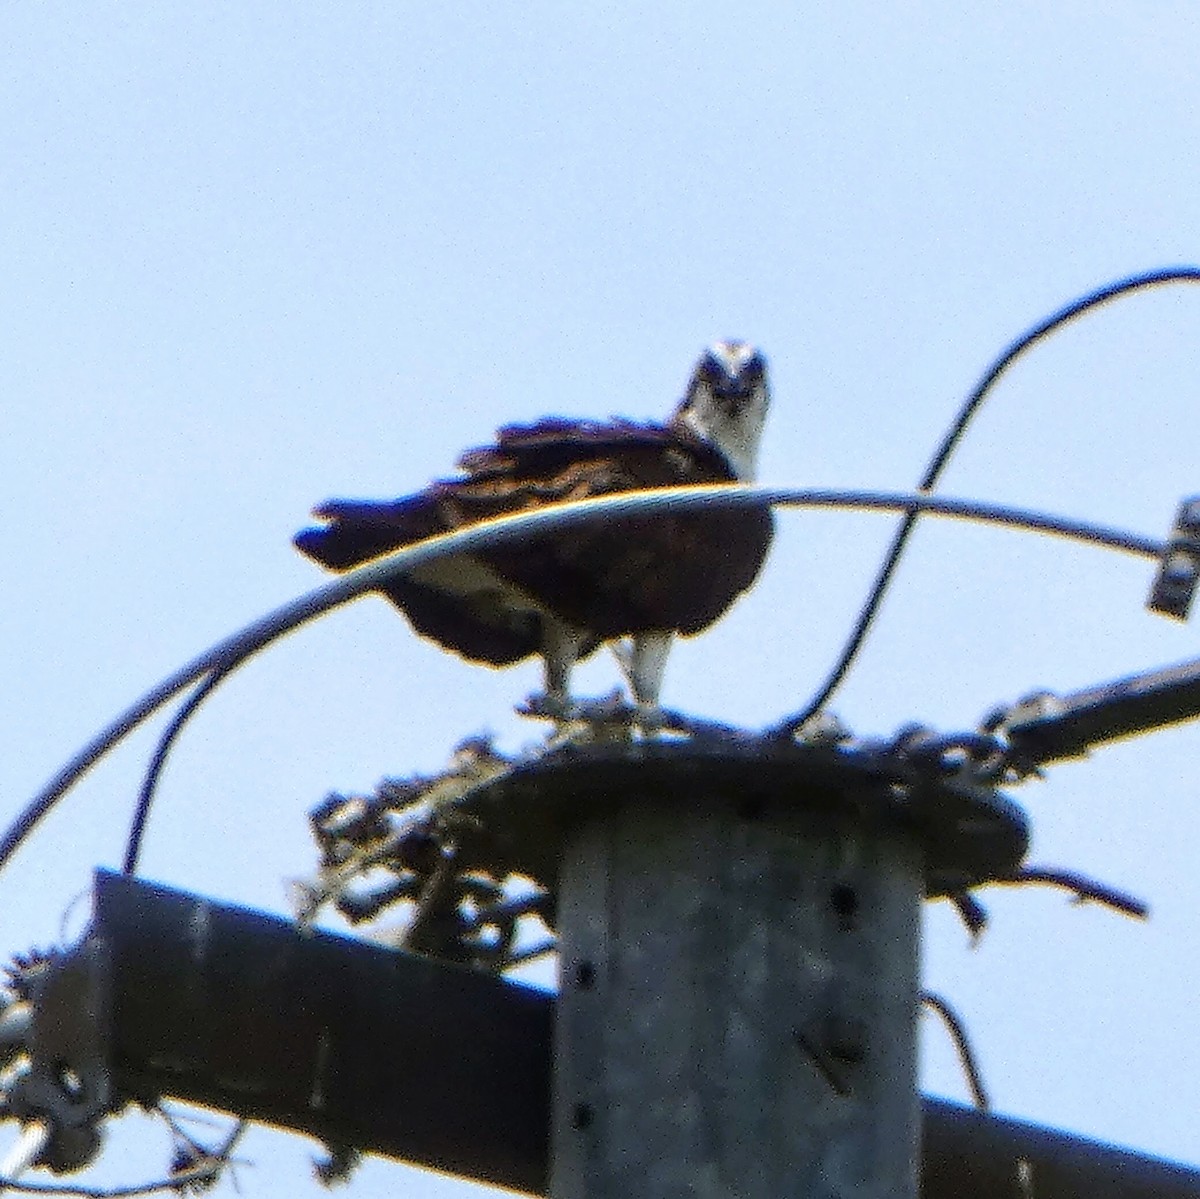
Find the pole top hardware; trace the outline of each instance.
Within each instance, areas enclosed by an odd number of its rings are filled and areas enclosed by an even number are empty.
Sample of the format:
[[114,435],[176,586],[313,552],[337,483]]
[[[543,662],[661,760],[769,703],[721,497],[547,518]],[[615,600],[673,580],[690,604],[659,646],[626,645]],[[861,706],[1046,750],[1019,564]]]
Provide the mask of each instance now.
[[728,802],[748,821],[785,811],[844,811],[848,819],[889,824],[910,831],[924,847],[926,896],[950,895],[1015,872],[1028,846],[1029,824],[1022,807],[993,788],[958,776],[941,776],[939,770],[875,743],[844,746],[749,742],[648,741],[619,744],[571,745],[517,765],[439,807],[439,814],[454,825],[458,869],[480,869],[496,876],[525,875],[553,892],[564,839],[581,824],[629,803],[651,800],[674,807]]
[[1180,620],[1186,620],[1200,577],[1200,496],[1192,496],[1184,499],[1179,506],[1170,537],[1161,557],[1160,566],[1147,605],[1150,610]]

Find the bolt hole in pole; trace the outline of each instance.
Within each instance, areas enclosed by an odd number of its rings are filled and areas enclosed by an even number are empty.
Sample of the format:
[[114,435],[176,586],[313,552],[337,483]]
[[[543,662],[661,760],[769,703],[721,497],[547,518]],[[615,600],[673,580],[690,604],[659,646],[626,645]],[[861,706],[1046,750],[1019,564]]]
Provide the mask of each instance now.
[[847,932],[852,931],[858,926],[859,898],[857,890],[851,885],[839,882],[830,889],[830,903],[837,920],[838,929]]
[[760,795],[751,795],[742,797],[738,804],[737,813],[740,819],[747,822],[754,822],[762,819],[766,812],[766,800]]

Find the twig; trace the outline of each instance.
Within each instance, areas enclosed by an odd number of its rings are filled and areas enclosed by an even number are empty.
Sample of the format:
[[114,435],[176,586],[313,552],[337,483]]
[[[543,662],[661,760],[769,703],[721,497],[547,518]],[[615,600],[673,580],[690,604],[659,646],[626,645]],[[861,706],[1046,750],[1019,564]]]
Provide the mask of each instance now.
[[128,1199],[135,1196],[151,1195],[166,1191],[178,1191],[190,1184],[213,1181],[226,1162],[206,1162],[189,1170],[180,1172],[157,1182],[130,1186],[107,1188],[25,1183],[15,1179],[0,1177],[0,1189],[23,1193],[62,1196],[78,1196],[84,1199]]
[[502,967],[502,971],[507,971],[558,951],[558,943],[557,938],[551,937],[542,940],[528,947],[511,952],[506,958]]
[[[1149,917],[1149,906],[1143,901],[1125,892],[1074,871],[1044,867],[1025,867],[1013,874],[988,880],[987,885],[1045,885],[1059,887],[1073,892],[1076,904],[1095,902],[1132,918],[1144,920]],[[945,896],[958,912],[974,943],[978,940],[988,922],[988,911],[972,893],[964,891]]]
[[977,943],[988,922],[987,908],[967,890],[949,895],[946,897],[956,910],[971,938],[972,944]]
[[1003,885],[1046,885],[1059,887],[1074,892],[1076,903],[1096,902],[1130,917],[1145,920],[1149,915],[1149,905],[1127,893],[1073,871],[1055,868],[1037,867],[1026,867],[1011,876],[994,879],[995,883]]

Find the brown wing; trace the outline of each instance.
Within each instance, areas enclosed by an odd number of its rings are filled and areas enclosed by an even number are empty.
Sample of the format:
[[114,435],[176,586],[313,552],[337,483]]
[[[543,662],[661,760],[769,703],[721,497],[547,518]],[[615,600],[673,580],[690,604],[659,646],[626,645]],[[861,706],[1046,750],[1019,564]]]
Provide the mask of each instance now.
[[[673,629],[686,634],[697,633],[717,619],[757,577],[774,532],[770,512],[764,509],[717,510],[668,516],[607,519],[482,555],[497,572],[533,594],[569,622],[592,631],[602,639],[656,629]],[[732,481],[732,469],[716,449],[678,428],[616,422],[604,425],[546,421],[533,426],[502,429],[496,445],[472,451],[461,460],[468,478],[446,485],[454,490],[447,500],[465,522],[499,511],[630,490],[689,483]]]
[[[380,589],[407,614],[418,631],[468,658],[500,665],[540,651],[540,621],[528,601],[603,639],[657,628],[695,633],[714,621],[757,576],[772,536],[772,519],[766,508],[599,522],[474,555],[491,577],[517,590],[507,596],[464,572],[462,586],[444,570],[435,587],[402,577]],[[464,474],[392,503],[333,501],[315,510],[328,524],[301,532],[294,541],[302,552],[331,569],[345,570],[402,545],[499,515],[593,495],[681,483],[730,480],[733,473],[719,452],[680,429],[622,422],[589,423],[554,419],[501,429],[494,444],[469,451],[459,462]]]
[[[428,585],[407,576],[397,576],[378,589],[405,613],[417,632],[470,660],[499,666],[511,664],[540,652],[542,644],[541,623],[537,614],[502,603],[502,598],[469,586],[459,589]],[[330,501],[313,512],[327,524],[303,530],[293,540],[299,551],[333,571],[346,571],[383,554],[455,527],[447,522],[432,488],[389,504],[366,501]]]

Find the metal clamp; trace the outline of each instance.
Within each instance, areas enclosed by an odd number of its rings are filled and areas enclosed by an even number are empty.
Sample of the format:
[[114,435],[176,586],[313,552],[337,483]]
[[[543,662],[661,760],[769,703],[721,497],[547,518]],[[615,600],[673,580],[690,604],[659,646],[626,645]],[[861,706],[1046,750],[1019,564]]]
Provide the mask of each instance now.
[[87,939],[68,952],[40,958],[18,972],[18,997],[0,1012],[0,1051],[9,1066],[0,1082],[0,1118],[18,1119],[26,1129],[21,1166],[40,1165],[59,1173],[81,1169],[96,1156],[103,1140],[97,1122],[115,1107],[108,1049],[109,1007],[108,969],[103,945],[94,939]]
[[1171,534],[1162,556],[1159,569],[1147,605],[1149,610],[1181,620],[1186,620],[1200,577],[1200,497],[1193,496],[1183,501],[1178,509]]

